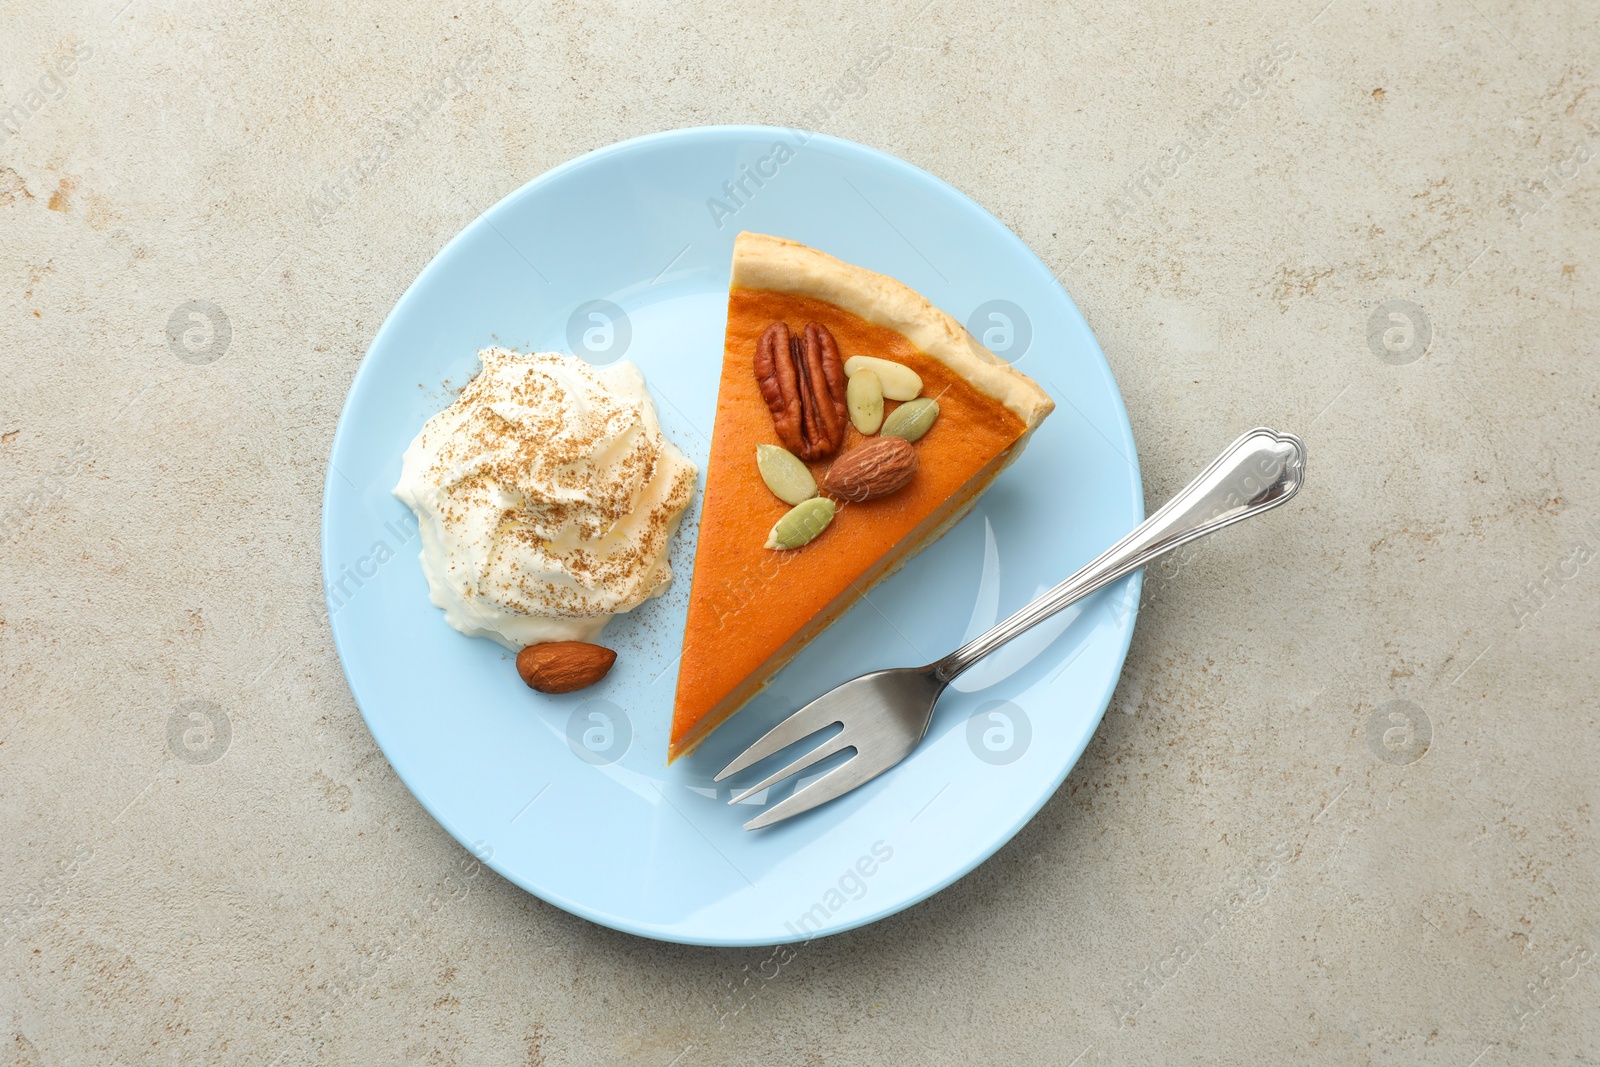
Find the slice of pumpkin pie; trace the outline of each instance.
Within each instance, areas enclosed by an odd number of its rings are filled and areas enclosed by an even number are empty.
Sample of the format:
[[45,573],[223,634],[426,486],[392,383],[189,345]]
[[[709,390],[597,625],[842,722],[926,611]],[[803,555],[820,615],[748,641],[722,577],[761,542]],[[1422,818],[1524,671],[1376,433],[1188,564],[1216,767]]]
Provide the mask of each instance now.
[[669,747],[669,762],[693,750],[822,630],[872,587],[961,518],[1001,471],[1016,458],[1054,404],[1038,385],[987,350],[954,319],[902,283],[793,241],[745,232],[735,241],[723,363]]

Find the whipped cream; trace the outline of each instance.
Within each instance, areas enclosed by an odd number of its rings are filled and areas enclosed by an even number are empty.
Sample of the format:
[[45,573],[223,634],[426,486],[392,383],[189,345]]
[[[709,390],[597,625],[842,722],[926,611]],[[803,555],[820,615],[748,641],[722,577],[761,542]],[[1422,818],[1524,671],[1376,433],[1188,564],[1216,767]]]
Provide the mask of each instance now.
[[551,640],[594,640],[612,617],[664,592],[671,579],[667,548],[692,495],[697,470],[663,434],[641,373],[628,361],[597,368],[574,356],[551,353],[523,354],[498,347],[480,351],[481,369],[451,406],[428,421],[407,449],[394,495],[413,509],[420,524],[422,565],[433,604],[443,609],[447,623],[467,635],[487,637],[511,649]]

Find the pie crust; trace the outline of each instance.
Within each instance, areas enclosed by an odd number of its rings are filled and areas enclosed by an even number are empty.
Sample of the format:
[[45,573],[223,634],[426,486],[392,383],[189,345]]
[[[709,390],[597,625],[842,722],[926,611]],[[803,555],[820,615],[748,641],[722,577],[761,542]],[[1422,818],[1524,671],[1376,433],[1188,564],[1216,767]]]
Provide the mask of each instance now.
[[771,291],[821,300],[900,334],[924,354],[938,360],[979,391],[1000,402],[1020,418],[1030,434],[1054,408],[1054,403],[1036,383],[1011,367],[977,341],[959,322],[895,279],[845,262],[796,241],[745,231],[736,237],[730,287]]

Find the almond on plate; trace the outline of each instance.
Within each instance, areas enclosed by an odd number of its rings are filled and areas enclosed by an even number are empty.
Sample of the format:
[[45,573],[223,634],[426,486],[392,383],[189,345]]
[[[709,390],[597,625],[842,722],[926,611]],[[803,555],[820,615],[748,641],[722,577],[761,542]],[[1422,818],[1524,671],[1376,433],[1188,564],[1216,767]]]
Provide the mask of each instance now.
[[598,682],[609,672],[617,657],[616,651],[594,644],[576,641],[555,641],[526,646],[515,659],[518,673],[529,687],[544,693],[557,694],[578,690]]

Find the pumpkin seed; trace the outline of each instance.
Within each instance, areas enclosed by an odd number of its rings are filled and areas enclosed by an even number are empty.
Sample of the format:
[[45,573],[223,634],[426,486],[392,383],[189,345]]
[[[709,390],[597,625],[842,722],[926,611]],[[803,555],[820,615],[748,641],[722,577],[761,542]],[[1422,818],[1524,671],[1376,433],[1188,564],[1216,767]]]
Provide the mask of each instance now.
[[871,435],[877,432],[883,421],[884,398],[879,377],[872,369],[864,369],[848,377],[847,402],[851,421],[862,434]]
[[765,545],[768,549],[789,550],[798,548],[808,543],[821,533],[831,522],[835,512],[835,506],[832,500],[824,497],[814,497],[795,506],[773,526]]
[[940,412],[937,402],[929,397],[912,400],[897,407],[883,423],[882,435],[900,437],[910,442],[915,442],[928,432]]
[[796,505],[817,495],[817,487],[814,477],[802,461],[781,446],[759,443],[756,447],[756,460],[761,478],[766,485],[778,498],[791,505]]
[[877,374],[883,398],[899,401],[908,401],[918,397],[922,388],[922,381],[915,371],[900,363],[876,357],[864,356],[853,356],[846,360],[844,366],[846,375],[851,378],[865,370],[870,370]]

